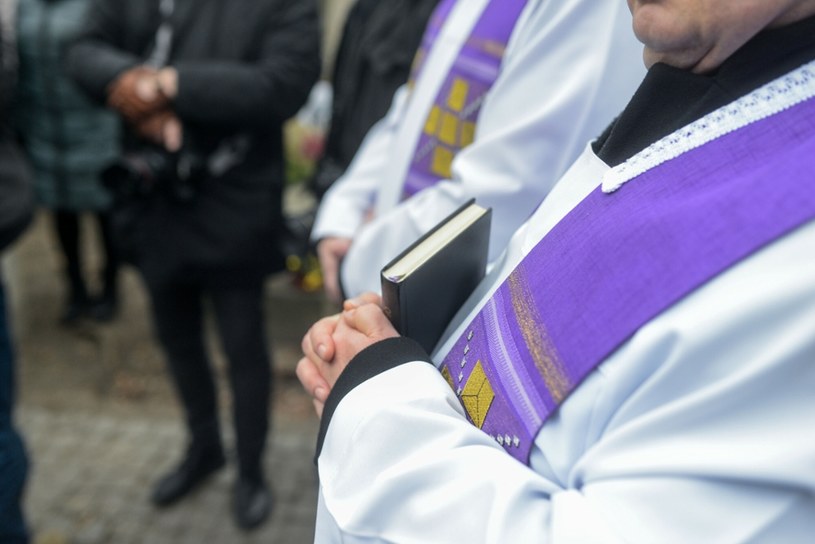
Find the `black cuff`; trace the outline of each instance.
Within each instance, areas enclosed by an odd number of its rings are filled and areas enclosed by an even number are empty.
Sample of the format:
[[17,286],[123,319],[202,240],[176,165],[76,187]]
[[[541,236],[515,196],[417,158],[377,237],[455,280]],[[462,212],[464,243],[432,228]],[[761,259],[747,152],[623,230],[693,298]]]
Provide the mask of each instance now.
[[341,374],[331,391],[324,407],[316,448],[315,463],[321,452],[326,433],[332,416],[338,405],[345,395],[358,385],[379,374],[403,364],[414,361],[424,361],[432,364],[430,357],[416,341],[406,337],[397,337],[383,340],[366,348],[356,355]]

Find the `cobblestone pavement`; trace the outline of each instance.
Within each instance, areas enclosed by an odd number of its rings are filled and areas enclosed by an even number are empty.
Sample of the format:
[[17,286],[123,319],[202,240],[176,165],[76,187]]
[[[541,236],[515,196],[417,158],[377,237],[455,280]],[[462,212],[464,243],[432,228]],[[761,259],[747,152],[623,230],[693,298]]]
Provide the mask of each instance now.
[[266,461],[275,497],[275,508],[271,520],[255,532],[247,535],[236,529],[231,520],[230,503],[234,470],[231,465],[217,474],[191,497],[168,509],[156,510],[148,503],[149,488],[157,472],[169,467],[179,452],[182,427],[176,422],[144,417],[65,411],[61,413],[25,405],[19,412],[18,423],[27,440],[33,463],[26,502],[28,516],[38,544],[88,544],[239,543],[243,542],[290,543],[311,542],[316,500],[314,469],[310,454],[313,448],[314,425],[279,421]]
[[[18,397],[16,421],[27,443],[32,464],[25,505],[35,544],[305,543],[312,541],[316,490],[316,481],[312,459],[318,423],[292,372],[299,353],[299,340],[309,324],[327,310],[322,296],[297,292],[285,276],[271,279],[267,291],[267,316],[276,369],[273,428],[264,462],[276,502],[268,523],[248,534],[235,529],[231,515],[231,491],[235,468],[232,462],[186,500],[165,510],[154,509],[147,499],[154,479],[178,461],[185,444],[180,412],[165,373],[162,357],[152,338],[143,290],[135,273],[126,270],[122,281],[123,305],[118,319],[111,324],[84,323],[68,328],[56,324],[63,300],[60,267],[45,217],[40,217],[3,265],[14,309],[13,314],[18,352]],[[220,394],[226,445],[232,444],[228,393],[225,389],[224,362],[217,343],[213,339],[214,365],[221,378]],[[91,253],[89,270],[96,267]]]

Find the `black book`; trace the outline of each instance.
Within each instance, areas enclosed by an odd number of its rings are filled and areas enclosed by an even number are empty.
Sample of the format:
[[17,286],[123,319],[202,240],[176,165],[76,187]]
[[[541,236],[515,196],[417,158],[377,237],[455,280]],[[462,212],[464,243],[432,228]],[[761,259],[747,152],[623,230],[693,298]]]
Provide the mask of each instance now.
[[398,332],[417,341],[428,353],[432,351],[450,321],[485,275],[488,256],[491,216],[491,209],[482,207],[470,200],[410,246],[382,269],[381,274],[383,304],[386,313]]

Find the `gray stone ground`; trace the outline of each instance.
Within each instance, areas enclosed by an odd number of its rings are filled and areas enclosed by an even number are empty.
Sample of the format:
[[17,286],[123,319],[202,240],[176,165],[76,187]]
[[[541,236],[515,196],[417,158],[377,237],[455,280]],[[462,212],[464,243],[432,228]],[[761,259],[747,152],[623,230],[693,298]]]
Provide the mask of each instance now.
[[[17,423],[28,444],[32,465],[25,506],[36,544],[311,543],[317,490],[312,457],[318,423],[292,372],[299,353],[299,341],[307,326],[328,309],[322,297],[293,289],[288,275],[270,279],[267,294],[267,314],[276,367],[276,376],[273,429],[265,462],[275,497],[274,513],[266,524],[249,535],[234,528],[230,511],[234,463],[219,473],[189,499],[165,510],[155,510],[148,502],[149,489],[156,476],[174,464],[183,450],[184,436],[179,409],[165,375],[162,358],[152,338],[142,286],[134,272],[126,270],[123,279],[123,307],[119,320],[106,326],[86,322],[71,328],[60,327],[56,321],[63,301],[60,265],[46,218],[41,215],[4,264],[12,300],[18,352],[18,386]],[[220,390],[227,444],[232,440],[227,390]],[[224,362],[213,339],[216,366],[224,386]],[[90,222],[84,228],[93,236]],[[95,264],[91,253],[89,269]]]

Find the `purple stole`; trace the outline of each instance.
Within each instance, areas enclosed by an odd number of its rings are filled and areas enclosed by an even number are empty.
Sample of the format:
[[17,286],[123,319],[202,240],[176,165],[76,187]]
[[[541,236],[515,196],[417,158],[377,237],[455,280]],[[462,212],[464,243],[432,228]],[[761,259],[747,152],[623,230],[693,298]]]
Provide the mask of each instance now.
[[[451,164],[456,154],[474,140],[477,120],[484,98],[498,77],[504,52],[517,20],[528,0],[490,0],[456,58],[432,105],[415,149],[403,187],[403,199],[451,175]],[[447,17],[455,5],[455,0],[443,0],[431,18],[414,63],[411,82],[420,74],[428,53],[432,47]]]
[[613,194],[606,194],[598,187],[555,226],[519,264],[468,325],[442,363],[442,373],[458,395],[471,421],[505,448],[514,457],[527,465],[534,439],[546,421],[582,380],[644,324],[708,281],[771,242],[815,218],[815,97],[738,129],[642,173]]
[[413,60],[408,85],[412,88],[424,68],[425,62],[429,53],[450,13],[454,7],[458,0],[442,0],[435,8],[428,22],[419,47]]

